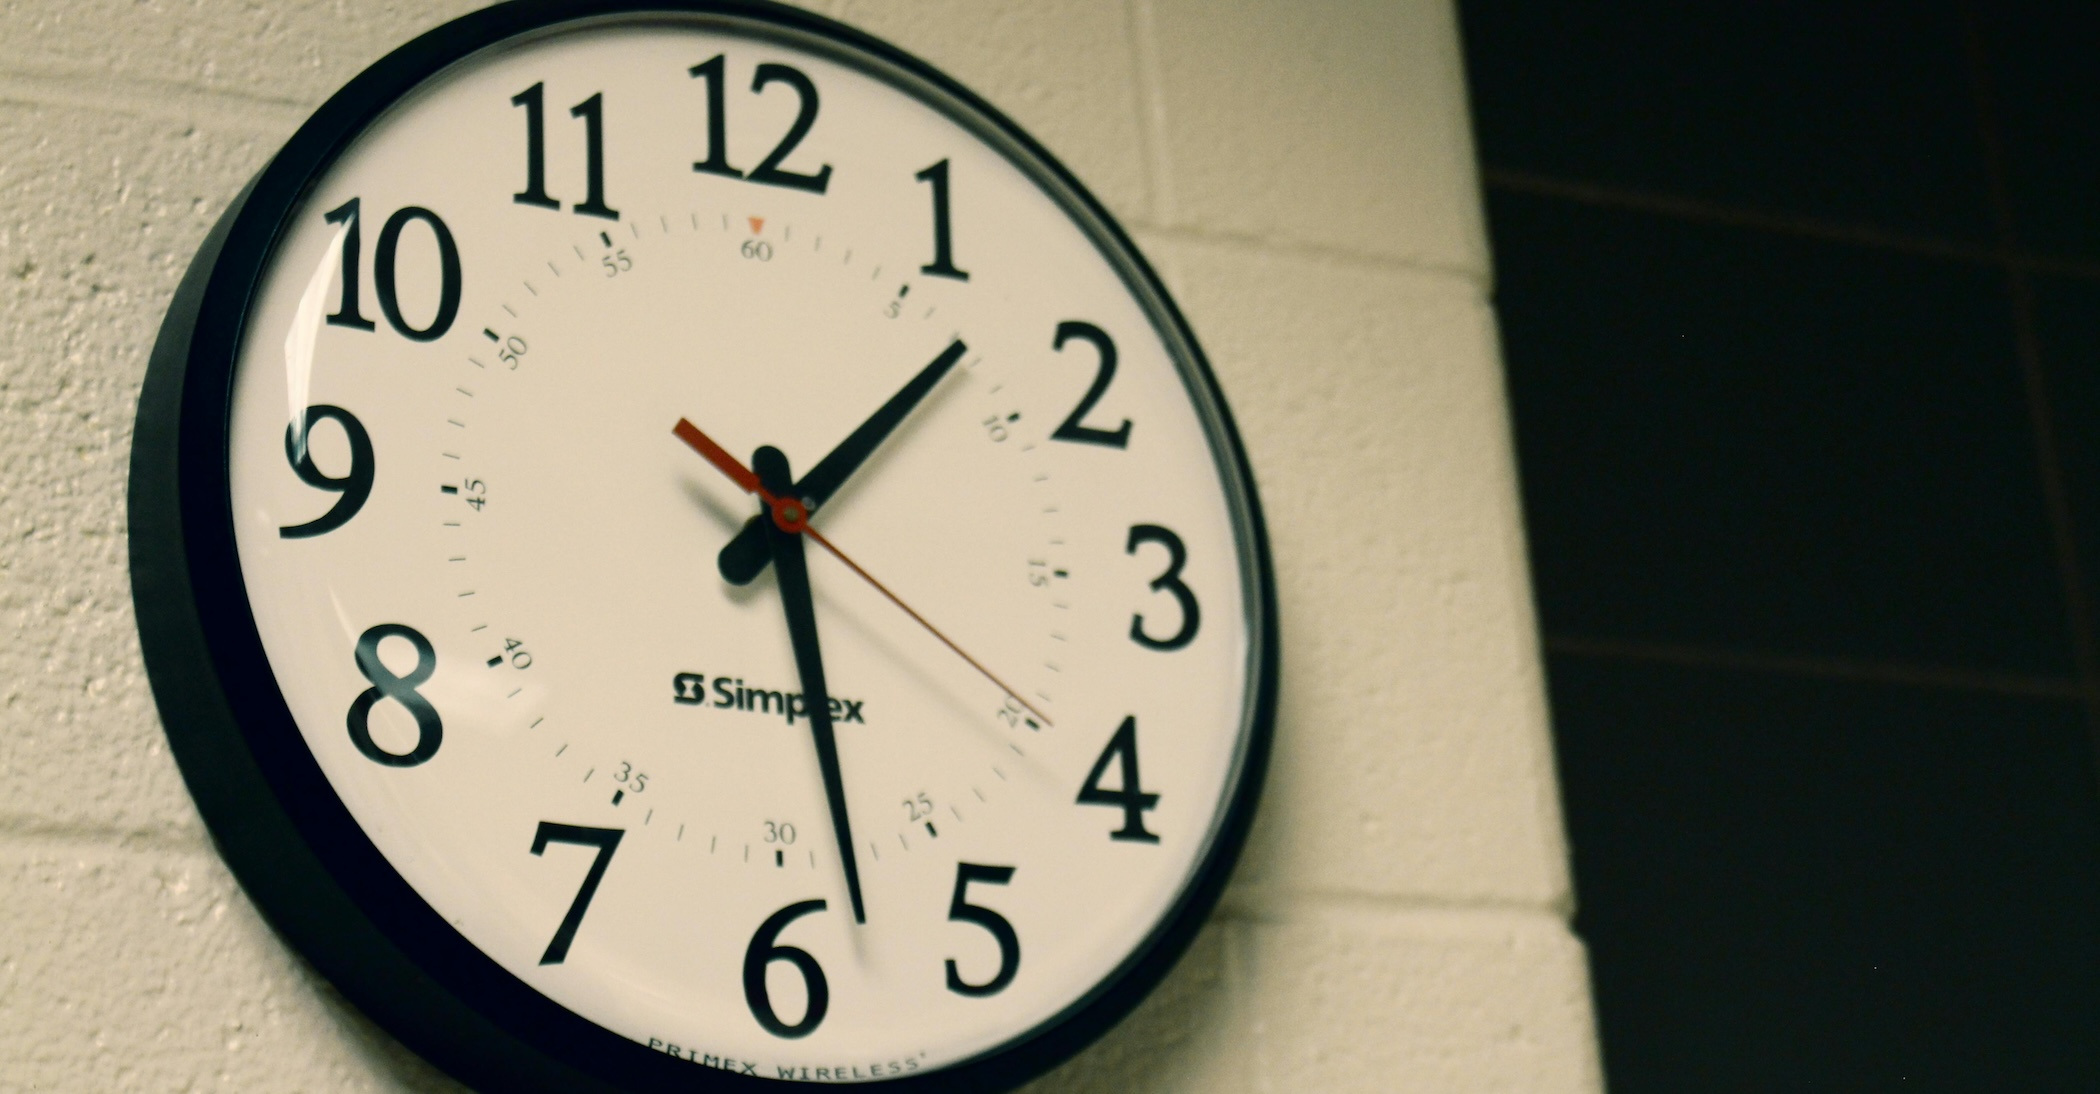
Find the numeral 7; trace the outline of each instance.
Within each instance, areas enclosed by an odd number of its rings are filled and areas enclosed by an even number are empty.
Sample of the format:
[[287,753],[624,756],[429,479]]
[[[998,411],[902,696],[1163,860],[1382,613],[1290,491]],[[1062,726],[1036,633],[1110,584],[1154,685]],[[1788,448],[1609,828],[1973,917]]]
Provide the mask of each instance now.
[[605,873],[611,858],[623,835],[623,830],[594,828],[541,821],[538,826],[531,850],[534,855],[542,855],[549,843],[570,843],[598,848],[598,853],[568,911],[540,960],[540,965],[559,964],[564,961],[586,911]]

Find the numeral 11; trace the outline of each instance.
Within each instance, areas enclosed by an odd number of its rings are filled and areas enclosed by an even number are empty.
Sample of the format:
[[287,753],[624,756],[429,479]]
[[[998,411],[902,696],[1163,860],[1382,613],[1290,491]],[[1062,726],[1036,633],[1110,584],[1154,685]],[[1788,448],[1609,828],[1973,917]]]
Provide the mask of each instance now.
[[[544,83],[537,83],[511,98],[512,105],[524,107],[527,114],[527,177],[525,190],[513,195],[516,203],[559,210],[561,202],[547,194],[545,184]],[[570,116],[583,119],[586,127],[586,200],[571,206],[574,213],[617,220],[619,212],[606,204],[604,191],[603,116],[602,93],[595,93],[570,109]]]

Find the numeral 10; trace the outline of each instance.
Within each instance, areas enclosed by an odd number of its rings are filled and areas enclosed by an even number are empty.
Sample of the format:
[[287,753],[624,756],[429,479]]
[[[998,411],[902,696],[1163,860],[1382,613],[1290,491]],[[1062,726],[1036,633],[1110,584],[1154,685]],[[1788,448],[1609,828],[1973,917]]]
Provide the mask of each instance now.
[[[453,324],[460,306],[462,273],[459,252],[446,223],[430,209],[408,205],[396,211],[385,222],[379,234],[373,262],[373,275],[379,306],[394,330],[414,341],[433,341],[443,336]],[[410,221],[422,221],[433,234],[440,265],[440,292],[436,314],[428,325],[418,329],[407,322],[400,309],[396,283],[396,259],[401,234]],[[341,254],[340,301],[337,311],[326,318],[327,324],[367,331],[376,330],[376,324],[363,316],[360,306],[360,259],[361,247],[360,198],[353,198],[323,215],[326,223],[345,225]]]

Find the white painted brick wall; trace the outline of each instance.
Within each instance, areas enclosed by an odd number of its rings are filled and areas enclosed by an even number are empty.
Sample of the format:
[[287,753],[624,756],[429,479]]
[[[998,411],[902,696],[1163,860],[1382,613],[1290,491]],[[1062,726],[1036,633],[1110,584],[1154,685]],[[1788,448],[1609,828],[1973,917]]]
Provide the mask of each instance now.
[[[1189,313],[1237,413],[1270,515],[1286,644],[1276,766],[1251,848],[1220,912],[1176,973],[1128,1022],[1033,1091],[1588,1091],[1601,1089],[1583,952],[1565,924],[1571,906],[1516,498],[1455,20],[1444,0],[825,0],[813,6],[915,51],[997,103],[1051,147],[1127,222]],[[0,10],[0,627],[0,1091],[457,1091],[369,1024],[272,937],[215,856],[167,754],[139,659],[125,571],[124,479],[131,419],[149,345],[183,266],[217,213],[314,104],[394,44],[471,6],[458,0],[3,0]]]

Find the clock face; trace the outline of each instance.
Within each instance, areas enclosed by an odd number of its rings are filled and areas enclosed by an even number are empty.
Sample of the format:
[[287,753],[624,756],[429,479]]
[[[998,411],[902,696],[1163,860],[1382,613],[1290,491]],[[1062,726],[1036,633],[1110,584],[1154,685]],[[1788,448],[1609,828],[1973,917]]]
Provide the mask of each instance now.
[[256,265],[226,383],[224,480],[234,557],[269,676],[311,764],[369,846],[442,924],[526,991],[643,1052],[767,1080],[932,1082],[1044,1036],[1091,1007],[1128,1009],[1206,908],[1238,844],[1259,768],[1273,652],[1260,531],[1236,442],[1193,342],[1119,232],[1026,140],[925,69],[801,16],[743,10],[592,17],[505,34],[425,72],[313,164]]

